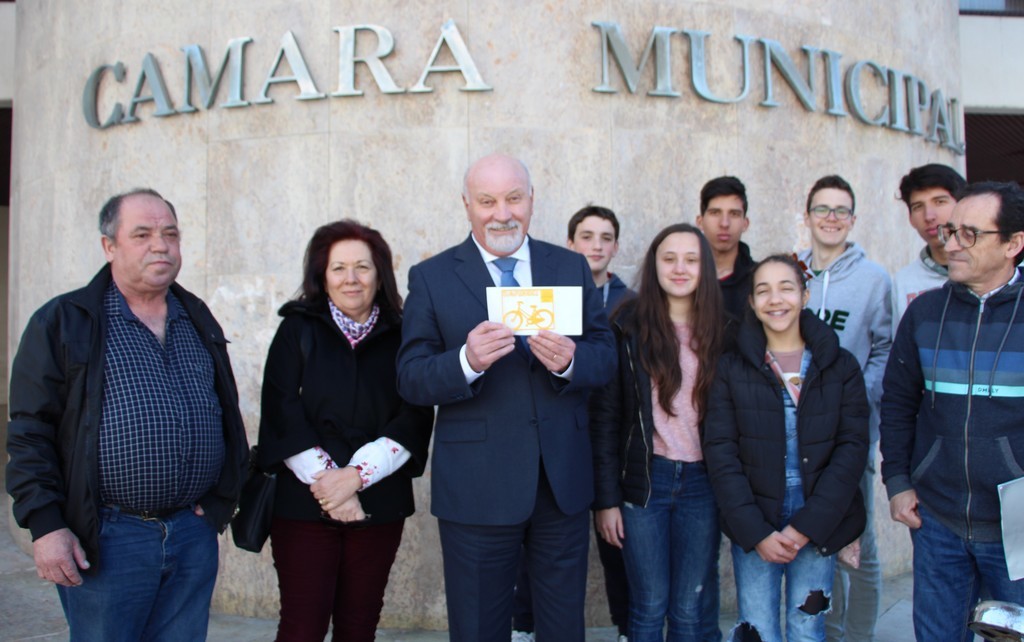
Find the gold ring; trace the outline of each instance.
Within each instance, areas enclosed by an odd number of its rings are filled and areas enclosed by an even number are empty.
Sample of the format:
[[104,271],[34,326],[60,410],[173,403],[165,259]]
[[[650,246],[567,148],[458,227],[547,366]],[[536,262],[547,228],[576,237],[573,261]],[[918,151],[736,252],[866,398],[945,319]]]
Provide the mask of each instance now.
[[322,498],[319,500],[319,504],[322,506],[324,506],[325,505],[327,500]]

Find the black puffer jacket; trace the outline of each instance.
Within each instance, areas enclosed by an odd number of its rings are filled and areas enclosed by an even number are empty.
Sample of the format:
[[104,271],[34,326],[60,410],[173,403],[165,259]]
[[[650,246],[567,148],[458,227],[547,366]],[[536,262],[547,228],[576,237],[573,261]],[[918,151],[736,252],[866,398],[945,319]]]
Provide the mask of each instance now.
[[[761,324],[752,319],[741,326],[735,351],[725,354],[719,363],[706,417],[703,447],[713,489],[720,511],[723,531],[748,553],[765,537],[782,528],[781,515],[785,491],[786,438],[783,388],[765,360],[766,340]],[[806,309],[800,316],[800,333],[812,354],[796,411],[799,452],[805,504],[790,520],[790,525],[809,538],[823,555],[831,555],[857,538],[864,529],[866,515],[859,485],[867,463],[869,410],[862,373],[854,356],[840,346],[835,332]]]
[[[590,431],[593,450],[595,479],[595,499],[591,509],[599,510],[620,506],[623,501],[646,507],[651,492],[650,471],[654,451],[653,446],[654,424],[653,420],[651,380],[640,364],[636,337],[626,333],[625,328],[635,309],[635,300],[624,302],[619,313],[614,316],[611,324],[616,338],[619,371],[610,383],[591,394],[589,403]],[[726,314],[723,344],[727,350],[732,347],[738,323]]]

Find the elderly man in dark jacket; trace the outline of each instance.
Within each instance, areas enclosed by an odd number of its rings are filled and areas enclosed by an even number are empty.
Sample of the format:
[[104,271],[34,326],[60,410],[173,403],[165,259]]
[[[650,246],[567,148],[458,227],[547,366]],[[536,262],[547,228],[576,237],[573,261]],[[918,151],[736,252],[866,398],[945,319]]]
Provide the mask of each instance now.
[[59,296],[40,308],[29,321],[13,364],[11,379],[7,482],[17,523],[31,531],[38,576],[57,584],[73,640],[204,640],[218,561],[216,533],[225,528],[236,505],[246,464],[247,444],[223,332],[204,303],[174,282],[181,264],[177,219],[172,205],[154,191],[143,189],[112,197],[100,212],[101,241],[108,263],[85,288]]

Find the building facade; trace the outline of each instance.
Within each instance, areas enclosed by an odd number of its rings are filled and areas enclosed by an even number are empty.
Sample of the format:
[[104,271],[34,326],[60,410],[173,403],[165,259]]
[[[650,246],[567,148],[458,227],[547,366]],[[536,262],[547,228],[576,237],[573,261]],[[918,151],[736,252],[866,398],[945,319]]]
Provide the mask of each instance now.
[[[735,174],[748,185],[751,226],[745,237],[757,257],[808,245],[802,218],[807,189],[822,174],[841,173],[857,192],[857,224],[851,237],[891,271],[914,258],[920,246],[896,193],[899,179],[910,167],[933,161],[964,168],[958,3],[870,2],[774,2],[770,0],[611,2],[421,2],[182,0],[19,0],[10,104],[14,106],[10,207],[9,349],[12,355],[29,315],[51,296],[86,283],[103,262],[95,216],[108,195],[137,186],[152,186],[176,204],[183,232],[183,284],[207,300],[228,335],[250,437],[256,439],[263,362],[278,321],[277,310],[299,288],[304,247],[316,226],[348,216],[378,228],[392,246],[401,289],[409,266],[465,238],[469,228],[460,199],[462,173],[471,161],[494,150],[516,155],[528,162],[536,191],[533,236],[562,244],[569,215],[589,202],[614,208],[622,222],[621,250],[613,268],[629,281],[651,236],[667,224],[695,219],[701,184],[718,175]],[[389,587],[382,626],[445,627],[440,552],[426,479],[417,482],[418,514],[409,521]],[[215,609],[270,618],[277,612],[276,580],[268,552],[257,556],[234,549],[225,535]],[[881,486],[877,493],[886,572],[909,569],[908,537],[889,521]],[[592,622],[607,621],[597,562],[590,579]],[[0,31],[10,6],[0,3]]]

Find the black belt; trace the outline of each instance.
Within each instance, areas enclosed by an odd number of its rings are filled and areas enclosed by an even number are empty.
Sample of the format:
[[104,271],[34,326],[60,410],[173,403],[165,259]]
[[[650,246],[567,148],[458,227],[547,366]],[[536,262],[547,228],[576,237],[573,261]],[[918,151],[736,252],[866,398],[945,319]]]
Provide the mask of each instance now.
[[122,506],[114,505],[107,505],[107,507],[118,511],[122,513],[138,517],[144,520],[157,520],[166,518],[190,507],[179,507],[151,510],[140,510]]

